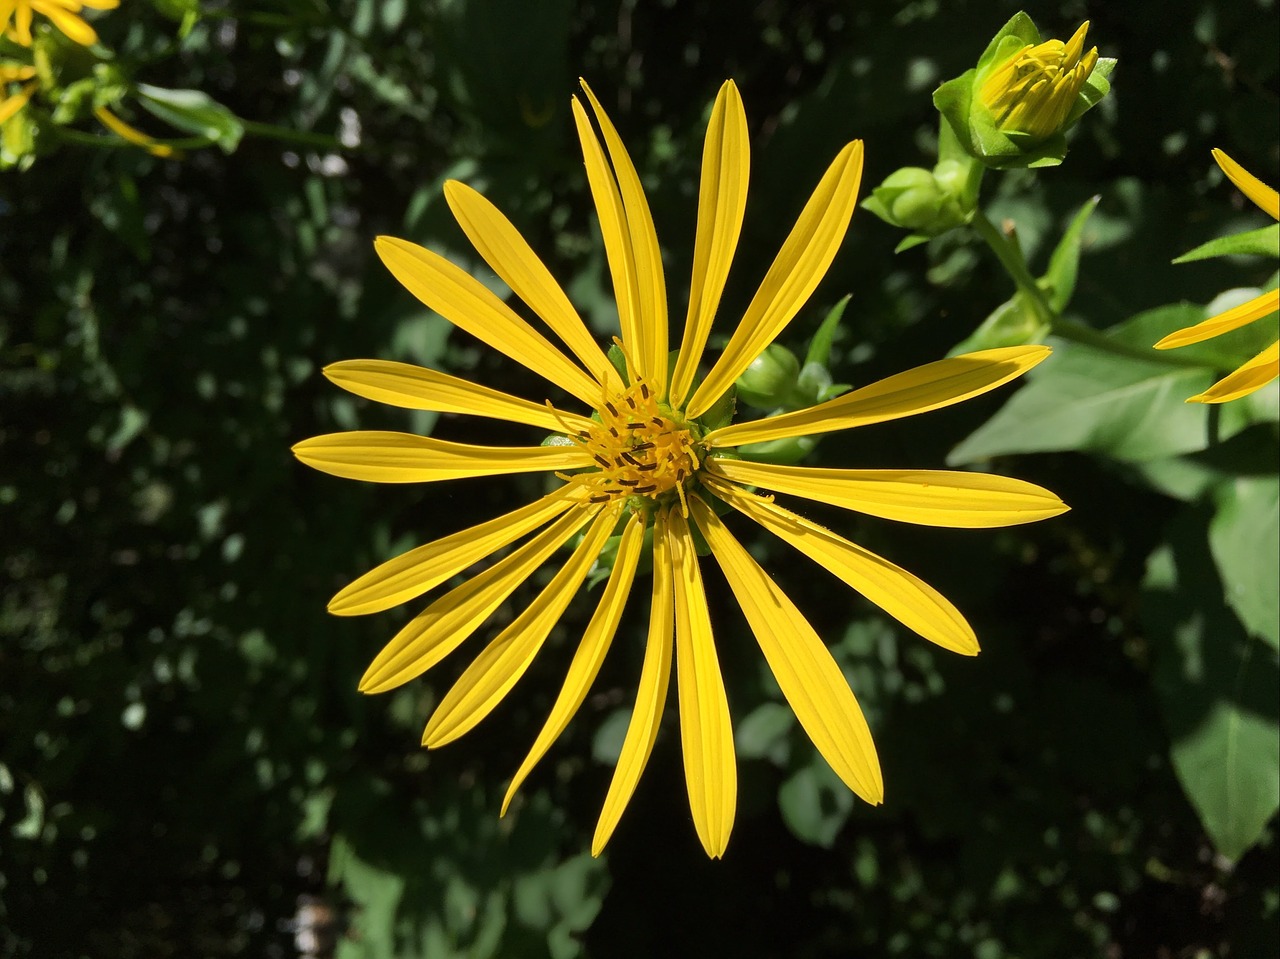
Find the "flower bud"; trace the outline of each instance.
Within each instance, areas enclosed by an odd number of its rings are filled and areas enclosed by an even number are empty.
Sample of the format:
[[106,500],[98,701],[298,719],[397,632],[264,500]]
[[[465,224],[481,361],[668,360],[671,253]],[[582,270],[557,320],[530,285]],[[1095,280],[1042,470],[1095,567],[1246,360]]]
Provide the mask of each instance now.
[[996,34],[974,69],[940,86],[933,100],[966,152],[987,166],[997,168],[1051,166],[1061,162],[1066,152],[1065,132],[1110,91],[1108,78],[1116,61],[1098,58],[1097,47],[1084,49],[1089,23],[1085,21],[1068,41],[1044,40],[1026,13],[1018,13]]
[[774,342],[766,348],[736,381],[737,397],[749,405],[764,410],[773,410],[786,405],[791,398],[801,369],[799,360],[788,348]]
[[892,172],[862,205],[887,223],[909,230],[926,238],[937,236],[968,221],[973,212],[973,206],[967,203],[969,177],[965,164],[945,159],[932,171],[917,167],[906,167]]

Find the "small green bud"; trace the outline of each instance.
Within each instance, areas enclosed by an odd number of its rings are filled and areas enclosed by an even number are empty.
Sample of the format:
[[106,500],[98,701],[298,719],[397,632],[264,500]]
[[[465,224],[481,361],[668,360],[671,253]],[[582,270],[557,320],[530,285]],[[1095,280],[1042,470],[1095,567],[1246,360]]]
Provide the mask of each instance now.
[[964,165],[952,160],[941,161],[934,172],[918,167],[906,167],[892,172],[862,205],[884,221],[927,238],[937,236],[965,223],[972,217],[974,208],[971,203],[966,205],[969,177]]
[[771,410],[787,405],[795,388],[801,368],[799,360],[789,349],[774,342],[769,345],[736,381],[737,395],[744,402],[758,409]]

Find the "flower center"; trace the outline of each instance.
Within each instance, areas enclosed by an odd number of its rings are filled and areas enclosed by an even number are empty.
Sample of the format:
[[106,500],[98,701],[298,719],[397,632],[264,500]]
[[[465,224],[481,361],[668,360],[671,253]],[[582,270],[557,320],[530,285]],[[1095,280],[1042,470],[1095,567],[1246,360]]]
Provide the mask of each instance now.
[[691,478],[699,466],[698,441],[700,432],[677,412],[660,402],[642,378],[638,380],[624,391],[605,395],[598,409],[599,424],[573,435],[591,454],[600,469],[574,477],[591,490],[590,503],[607,502],[617,497],[647,497],[655,500],[669,496],[674,491],[683,500],[683,484]]

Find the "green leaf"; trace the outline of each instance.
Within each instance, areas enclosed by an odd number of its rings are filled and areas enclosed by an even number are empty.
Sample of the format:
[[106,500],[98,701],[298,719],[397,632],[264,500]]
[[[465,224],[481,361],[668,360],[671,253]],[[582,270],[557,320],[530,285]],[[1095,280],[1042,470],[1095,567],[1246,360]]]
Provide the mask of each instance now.
[[851,298],[851,294],[846,294],[829,311],[811,340],[806,354],[805,365],[813,363],[826,366],[829,360],[831,348],[845,309]]
[[342,952],[343,959],[391,959],[398,955],[394,934],[396,913],[405,888],[405,879],[392,871],[383,869],[361,859],[345,836],[340,834],[335,836],[330,848],[328,880],[331,884],[341,887],[354,903],[360,916],[357,925],[358,934]]
[[1280,479],[1275,476],[1239,477],[1219,487],[1218,508],[1209,529],[1210,546],[1223,583],[1225,600],[1251,634],[1261,637],[1275,649],[1280,650],[1280,542]]
[[1049,305],[1060,315],[1069,303],[1075,288],[1081,251],[1084,228],[1100,200],[1100,196],[1094,196],[1082,206],[1071,222],[1051,256],[1047,271],[1041,279],[1042,285],[1047,285]]
[[153,115],[177,128],[205,138],[229,154],[235,150],[244,132],[243,124],[230,110],[199,90],[173,90],[142,84],[138,86],[138,102]]
[[795,836],[805,842],[825,848],[830,848],[852,811],[855,801],[853,793],[839,780],[822,759],[815,754],[813,763],[799,769],[781,785],[778,795],[779,807],[785,823]]
[[1280,256],[1280,222],[1262,228],[1219,238],[1209,241],[1174,259],[1173,263],[1177,264],[1230,255],[1265,255],[1275,258]]
[[948,357],[981,350],[1043,342],[1049,331],[1049,326],[1042,322],[1025,296],[1019,290],[1008,300],[1001,304],[967,337],[949,351]]
[[1171,738],[1171,759],[1178,778],[1218,852],[1235,861],[1257,841],[1280,805],[1280,732],[1275,691],[1280,680],[1277,658],[1271,649],[1249,640],[1219,598],[1217,578],[1204,546],[1205,519],[1199,514],[1186,513],[1172,526],[1170,540],[1149,558],[1142,600],[1142,619],[1157,646],[1154,679]]
[[1123,461],[1138,462],[1198,451],[1226,439],[1262,418],[1250,405],[1226,404],[1216,410],[1184,402],[1216,380],[1215,369],[1235,364],[1218,356],[1210,342],[1179,351],[1180,359],[1205,359],[1204,367],[1171,365],[1152,350],[1152,360],[1143,359],[1141,352],[1170,330],[1193,324],[1204,318],[1204,308],[1186,304],[1158,308],[1138,315],[1106,332],[1128,355],[1052,338],[1055,354],[1030,373],[1027,382],[1000,411],[953,450],[948,461],[954,464],[970,463],[1012,453],[1075,450],[1104,454]]
[[780,702],[764,702],[737,724],[734,737],[736,754],[743,759],[766,758],[778,764],[785,763],[789,750],[788,734],[795,724],[795,718],[790,708]]

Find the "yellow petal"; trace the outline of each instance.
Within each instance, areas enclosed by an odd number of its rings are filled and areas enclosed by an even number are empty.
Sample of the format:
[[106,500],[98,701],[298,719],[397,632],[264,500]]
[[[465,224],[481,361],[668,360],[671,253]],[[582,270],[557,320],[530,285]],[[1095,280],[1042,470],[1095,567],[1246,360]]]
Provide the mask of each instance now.
[[924,470],[846,470],[777,465],[711,457],[703,464],[710,473],[746,486],[756,486],[892,520],[935,526],[962,528],[993,528],[1042,520],[1065,512],[1069,508],[1052,492],[1021,480],[973,472]]
[[79,0],[79,3],[83,6],[101,10],[110,10],[119,7],[119,0]]
[[958,610],[938,592],[905,570],[825,529],[761,497],[719,480],[712,480],[708,486],[718,496],[820,565],[907,627],[944,648],[967,655],[976,655],[979,650],[973,631]]
[[505,814],[514,795],[533,768],[563,731],[579,709],[598,673],[616,632],[633,583],[644,538],[645,525],[641,513],[633,513],[624,530],[609,578],[600,601],[569,666],[564,684],[533,746],[512,779],[503,801],[501,815]]
[[82,19],[63,6],[53,3],[47,3],[40,0],[31,0],[31,8],[43,14],[62,32],[75,43],[84,46],[95,44],[98,38],[96,32]]
[[881,380],[848,394],[804,410],[735,425],[712,431],[705,439],[707,446],[721,448],[796,436],[811,435],[881,422],[942,408],[987,392],[1021,375],[1050,355],[1050,348],[1043,346],[1017,346],[982,351],[933,362]]
[[1280,220],[1280,196],[1275,189],[1268,186],[1247,171],[1223,151],[1216,148],[1211,151],[1214,159],[1236,187],[1257,206],[1274,219]]
[[592,466],[591,454],[576,446],[522,447],[482,447],[392,431],[350,431],[317,436],[300,442],[291,449],[299,460],[316,469],[344,478],[385,483],[425,482],[501,474],[572,469]]
[[883,801],[883,780],[870,730],[854,695],[835,660],[798,609],[731,534],[725,525],[698,496],[690,498],[690,511],[722,569],[784,695],[814,745],[845,784],[866,801],[875,805]]
[[841,150],[815,189],[725,349],[686,407],[687,416],[694,419],[709,409],[759,355],[777,337],[804,304],[825,273],[843,239],[856,202],[863,162],[862,141],[853,141]]
[[667,534],[672,558],[675,593],[677,681],[685,775],[694,825],[706,852],[713,858],[720,858],[725,851],[734,820],[736,801],[736,771],[733,732],[722,677],[718,664],[696,552],[687,522],[677,509],[671,509]]
[[655,743],[667,695],[672,659],[674,622],[672,564],[668,539],[666,511],[659,511],[656,518],[653,537],[651,606],[645,654],[638,686],[636,702],[592,842],[592,855],[597,856],[602,852],[635,790]]
[[0,102],[0,123],[4,123],[24,108],[39,85],[38,81],[32,81],[25,84],[18,93]]
[[17,5],[14,18],[13,37],[20,46],[31,46],[33,39],[31,32],[32,14],[32,9],[29,4],[23,3]]
[[[36,71],[34,66],[17,63],[0,63],[0,83],[8,83],[30,79],[35,76]],[[0,24],[3,24],[5,17],[2,7],[0,7]]]
[[1204,392],[1188,399],[1188,402],[1197,402],[1215,404],[1235,400],[1261,389],[1280,375],[1280,340],[1267,348]]
[[94,114],[101,123],[118,136],[127,141],[143,148],[153,155],[159,157],[172,157],[175,153],[173,148],[158,141],[154,138],[133,127],[104,107],[99,107],[94,109]]
[[410,364],[382,360],[362,359],[336,362],[324,368],[325,376],[340,387],[365,398],[397,407],[447,413],[458,413],[499,419],[562,433],[592,428],[592,421],[584,417],[527,401],[441,372]]
[[740,234],[747,194],[750,154],[746,118],[741,98],[735,84],[730,80],[723,84],[717,97],[708,127],[703,152],[696,235],[688,314],[670,390],[670,404],[678,409],[690,391],[715,316]]
[[580,80],[581,85],[591,104],[605,141],[624,207],[625,220],[633,257],[642,339],[637,349],[640,354],[636,359],[660,397],[666,394],[668,341],[666,289],[660,250],[653,221],[640,179],[622,141],[604,109],[585,80]]
[[1155,344],[1155,349],[1166,349],[1182,347],[1213,338],[1249,324],[1276,311],[1280,304],[1280,290],[1271,290],[1231,309],[1192,326],[1171,333]]
[[599,400],[600,386],[477,280],[441,256],[407,241],[382,235],[375,242],[375,249],[388,269],[411,294],[455,325],[569,392],[587,405],[594,406]]
[[613,285],[623,343],[627,347],[629,360],[640,365],[639,373],[646,376],[650,372],[644,365],[648,356],[636,271],[635,258],[623,203],[616,181],[585,111],[575,96],[570,102],[583,154],[588,181],[597,213]]
[[366,671],[359,684],[360,691],[367,693],[384,692],[419,676],[454,650],[498,608],[502,602],[567,540],[599,512],[599,507],[570,510],[545,530],[486,570],[442,596],[415,617],[386,645]]
[[479,192],[456,179],[445,183],[445,197],[458,222],[476,249],[497,274],[555,333],[578,358],[585,368],[612,388],[621,388],[620,378],[559,285],[513,224]]
[[394,607],[438,586],[482,559],[495,554],[526,534],[545,525],[566,510],[582,501],[582,493],[570,485],[566,485],[522,508],[416,548],[387,561],[360,577],[335,595],[328,605],[328,612],[342,616],[364,615]]
[[622,505],[620,501],[602,511],[568,560],[533,602],[493,639],[457,680],[432,714],[423,734],[422,745],[432,748],[447,744],[468,732],[497,706],[528,668],[581,585],[616,524]]

